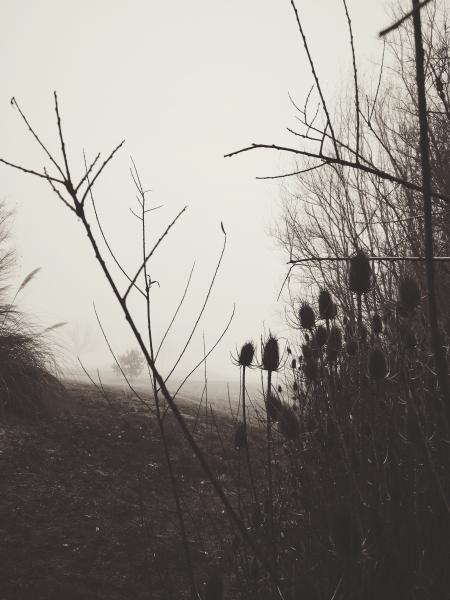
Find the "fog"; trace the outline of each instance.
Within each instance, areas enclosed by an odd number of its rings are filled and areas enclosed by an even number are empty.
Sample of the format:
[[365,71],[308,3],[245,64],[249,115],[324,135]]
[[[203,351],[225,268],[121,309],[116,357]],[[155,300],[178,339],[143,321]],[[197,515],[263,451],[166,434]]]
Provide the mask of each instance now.
[[[40,0],[26,4],[3,0],[1,27],[2,82],[0,98],[1,157],[39,170],[49,163],[9,102],[13,95],[54,154],[60,155],[53,103],[53,89],[58,92],[72,172],[83,175],[83,149],[91,160],[100,150],[105,157],[122,138],[127,142],[93,188],[103,227],[119,261],[132,273],[139,264],[141,250],[140,225],[129,209],[136,206],[135,191],[129,171],[133,157],[152,206],[163,206],[152,213],[148,234],[155,241],[183,205],[189,208],[160,246],[149,271],[154,281],[152,311],[155,336],[161,338],[176,308],[195,260],[195,269],[186,300],[162,351],[159,364],[163,373],[171,368],[200,311],[223,245],[222,221],[227,234],[227,246],[213,291],[193,342],[173,376],[180,380],[202,357],[204,337],[207,350],[221,334],[235,305],[235,315],[228,331],[206,364],[209,380],[237,379],[238,373],[229,356],[248,338],[257,342],[269,330],[282,338],[288,334],[283,314],[284,304],[276,299],[286,273],[286,258],[268,233],[280,214],[281,181],[259,181],[257,175],[272,175],[293,170],[292,157],[262,149],[227,159],[224,154],[253,143],[302,144],[285,131],[287,126],[295,127],[295,112],[287,93],[302,104],[313,81],[289,0],[197,0],[193,2],[115,1],[76,2]],[[67,374],[75,373],[77,354],[89,369],[108,372],[112,359],[93,312],[94,302],[113,350],[119,354],[135,346],[127,325],[107,285],[80,224],[53,194],[47,183],[2,166],[0,195],[15,212],[12,240],[18,252],[15,286],[31,269],[42,267],[40,273],[19,297],[19,305],[43,328],[62,321],[68,324],[54,332],[55,349]],[[297,2],[330,107],[336,107],[339,95],[351,89],[353,73],[343,4],[326,0]],[[376,75],[383,48],[377,32],[390,21],[385,2],[349,1],[361,80],[370,82]],[[144,307],[137,296],[130,301],[140,324],[145,324]],[[116,268],[112,268],[123,290],[127,285]],[[203,378],[203,366],[192,378]]]

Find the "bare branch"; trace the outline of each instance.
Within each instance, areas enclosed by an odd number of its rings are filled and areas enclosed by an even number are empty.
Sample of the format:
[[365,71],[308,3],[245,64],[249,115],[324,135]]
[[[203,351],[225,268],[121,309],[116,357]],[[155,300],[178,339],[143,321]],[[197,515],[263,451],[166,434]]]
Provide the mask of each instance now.
[[124,302],[125,301],[131,289],[135,284],[138,277],[142,271],[145,266],[160,244],[168,234],[170,230],[185,211],[188,207],[186,205],[176,216],[170,224],[169,224],[164,232],[147,255],[133,278],[131,280],[130,284],[127,289],[123,297]]
[[294,11],[296,18],[297,23],[303,42],[304,47],[308,58],[317,89],[319,93],[324,111],[326,116],[328,126],[329,126],[334,146],[336,157],[339,157],[338,145],[337,144],[326,103],[323,95],[318,77],[315,68],[306,38],[299,16],[294,0],[291,0],[291,5]]
[[[379,169],[355,162],[339,158],[332,157],[293,148],[280,146],[275,144],[265,144],[253,143],[252,145],[224,155],[225,158],[232,157],[241,153],[257,149],[273,149],[279,151],[292,153],[311,158],[316,158],[323,161],[323,166],[336,164],[366,172],[385,180],[400,184],[406,188],[422,193],[422,187]],[[450,204],[450,197],[440,193],[432,192],[432,197],[442,200]]]
[[64,180],[65,176],[62,170],[49,151],[43,143],[38,135],[31,126],[29,122],[26,117],[22,111],[15,98],[13,97],[11,100],[11,104],[16,107],[21,117],[27,126],[29,130],[35,139],[44,151],[47,156],[59,172]]
[[57,118],[57,123],[60,141],[61,143],[61,148],[66,171],[67,184],[71,184],[71,179],[68,162],[66,152],[65,144],[63,135],[62,130],[61,121],[58,103],[57,94],[55,90],[54,92],[55,110]]
[[126,140],[122,140],[114,149],[110,154],[105,160],[93,178],[88,187],[84,193],[79,204],[83,205],[88,194],[97,179],[107,165],[112,159],[118,150],[122,147]]

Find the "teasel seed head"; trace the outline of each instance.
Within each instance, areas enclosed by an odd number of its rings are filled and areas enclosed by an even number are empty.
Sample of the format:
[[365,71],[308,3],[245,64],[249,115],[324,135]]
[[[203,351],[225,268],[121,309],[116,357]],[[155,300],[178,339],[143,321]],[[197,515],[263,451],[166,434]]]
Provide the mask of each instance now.
[[239,354],[238,362],[240,366],[246,367],[250,367],[253,361],[255,350],[254,346],[252,342],[246,342],[242,347]]
[[369,372],[371,379],[377,381],[381,381],[386,377],[387,373],[387,365],[385,355],[381,347],[378,346],[371,349],[369,355]]
[[350,290],[360,295],[364,294],[370,289],[371,279],[371,269],[369,260],[367,256],[364,252],[360,251],[350,258],[349,277],[349,286]]
[[299,318],[300,324],[303,329],[310,330],[314,327],[315,323],[315,316],[314,312],[312,308],[308,303],[304,302],[301,306],[299,312]]
[[419,286],[416,280],[412,277],[406,276],[400,280],[398,292],[400,306],[407,311],[410,312],[419,306],[421,301],[421,294]]
[[270,333],[264,345],[263,351],[262,362],[263,369],[269,371],[277,371],[280,363],[279,346],[277,338],[271,335]]
[[333,317],[333,303],[331,295],[326,289],[322,289],[319,294],[318,300],[319,308],[319,314],[321,319],[327,320],[331,320]]

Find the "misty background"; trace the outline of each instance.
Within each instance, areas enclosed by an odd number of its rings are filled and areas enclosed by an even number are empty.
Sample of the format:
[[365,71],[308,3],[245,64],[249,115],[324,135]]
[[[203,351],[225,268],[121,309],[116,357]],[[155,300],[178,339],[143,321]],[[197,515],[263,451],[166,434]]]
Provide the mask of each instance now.
[[[0,47],[3,59],[0,103],[1,157],[40,170],[47,161],[9,101],[13,95],[51,150],[60,156],[52,94],[57,90],[71,166],[83,175],[83,149],[91,160],[100,150],[104,158],[123,138],[127,142],[93,188],[102,224],[119,261],[132,273],[140,262],[140,224],[129,210],[137,205],[129,171],[132,155],[152,206],[163,206],[152,214],[149,239],[156,240],[184,204],[189,208],[159,249],[149,273],[161,285],[153,288],[153,313],[156,336],[163,334],[179,301],[194,261],[195,269],[186,301],[162,353],[159,365],[163,374],[170,369],[200,310],[223,244],[222,221],[227,233],[227,249],[211,298],[190,350],[186,354],[173,377],[182,378],[203,355],[203,331],[207,349],[218,339],[236,303],[236,313],[228,332],[207,363],[209,380],[233,380],[239,376],[229,357],[247,338],[256,341],[269,329],[282,338],[287,332],[282,301],[276,300],[286,272],[286,258],[268,232],[277,219],[283,185],[280,180],[258,181],[254,177],[291,171],[296,165],[290,156],[262,149],[229,159],[222,155],[255,142],[296,144],[285,127],[295,127],[295,112],[287,93],[302,105],[313,82],[290,3],[286,0],[198,0],[193,2],[117,1],[72,2],[41,0],[26,4],[5,0],[2,4]],[[41,272],[19,298],[19,304],[42,328],[64,320],[68,325],[55,331],[54,339],[62,367],[68,375],[75,373],[77,353],[89,369],[108,372],[113,362],[92,311],[94,302],[116,354],[136,346],[78,223],[45,183],[2,166],[0,195],[15,212],[12,237],[19,261],[13,278],[17,285],[30,270],[42,266]],[[352,89],[351,57],[344,10],[340,2],[317,0],[298,4],[329,106],[336,106],[340,95]],[[376,79],[383,45],[376,35],[390,20],[389,3],[349,0],[360,76],[364,84]],[[144,308],[136,296],[131,305],[140,312],[144,323]],[[192,378],[203,378],[203,367]]]

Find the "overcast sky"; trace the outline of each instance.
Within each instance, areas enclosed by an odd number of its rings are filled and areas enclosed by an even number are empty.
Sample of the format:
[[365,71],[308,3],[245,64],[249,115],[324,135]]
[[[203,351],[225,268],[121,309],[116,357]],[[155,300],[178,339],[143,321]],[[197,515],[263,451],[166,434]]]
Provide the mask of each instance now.
[[[91,158],[100,150],[105,156],[122,138],[127,141],[94,190],[103,225],[118,257],[130,271],[138,264],[140,248],[139,224],[128,209],[137,205],[129,170],[132,155],[153,205],[164,205],[152,214],[149,233],[154,240],[184,204],[189,208],[165,241],[150,270],[161,285],[154,289],[154,326],[157,337],[165,329],[180,298],[192,264],[196,263],[188,299],[160,357],[163,374],[170,367],[199,311],[222,246],[221,220],[228,234],[226,254],[197,337],[178,370],[179,377],[201,357],[203,331],[208,348],[224,328],[235,302],[236,312],[230,330],[208,362],[210,379],[237,377],[229,353],[248,338],[256,340],[268,329],[283,337],[287,332],[277,295],[286,272],[286,258],[267,233],[279,213],[280,183],[255,180],[255,176],[280,173],[292,168],[292,158],[261,150],[225,160],[224,154],[253,142],[299,144],[286,133],[286,126],[295,125],[295,113],[287,93],[302,103],[312,82],[289,0],[127,0],[31,1],[3,0],[0,27],[0,54],[2,58],[2,82],[0,94],[0,156],[41,170],[46,160],[9,103],[14,96],[52,151],[59,152],[51,93],[58,91],[71,164],[76,173],[83,174],[83,148]],[[125,322],[108,289],[80,225],[44,183],[0,165],[1,195],[15,211],[14,240],[18,253],[17,282],[36,266],[43,269],[21,296],[20,303],[44,327],[63,320],[69,323],[57,335],[65,365],[71,365],[78,352],[89,368],[103,368],[112,362],[92,311],[94,300],[114,350],[119,353],[134,346]],[[351,83],[351,61],[345,17],[341,0],[298,0],[298,5],[330,106]],[[374,76],[383,49],[376,33],[390,21],[386,1],[347,0],[353,23],[359,71],[367,81]],[[132,303],[138,314],[144,310],[137,299]]]

